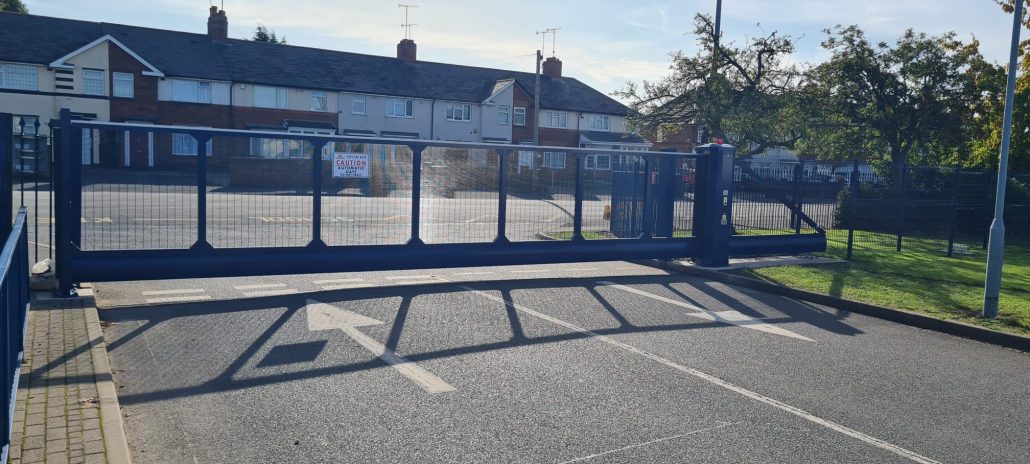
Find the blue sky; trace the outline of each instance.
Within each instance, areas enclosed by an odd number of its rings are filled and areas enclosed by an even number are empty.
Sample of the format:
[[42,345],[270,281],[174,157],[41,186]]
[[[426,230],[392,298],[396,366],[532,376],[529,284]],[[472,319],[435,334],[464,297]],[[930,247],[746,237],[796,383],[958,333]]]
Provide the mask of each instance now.
[[[530,71],[534,70],[533,52],[542,45],[536,31],[559,26],[556,55],[563,60],[565,72],[607,93],[622,87],[626,82],[660,78],[668,72],[668,53],[675,50],[696,51],[691,31],[693,15],[699,11],[714,14],[715,0],[656,1],[652,0],[524,0],[497,2],[486,0],[401,0],[420,7],[411,10],[413,37],[419,45],[419,59]],[[1012,20],[990,0],[724,0],[723,13],[724,40],[739,42],[774,30],[800,37],[795,60],[802,63],[822,60],[828,56],[819,46],[823,36],[822,29],[838,24],[859,24],[874,40],[893,40],[907,28],[937,34],[955,30],[965,41],[976,35],[989,59],[1006,62]],[[391,56],[396,43],[402,36],[403,11],[395,0],[224,0],[232,37],[247,38],[259,21],[287,38],[291,44]],[[210,0],[109,0],[102,2],[75,0],[29,0],[25,2],[34,14],[100,21],[204,33]],[[550,55],[550,40],[544,53]]]

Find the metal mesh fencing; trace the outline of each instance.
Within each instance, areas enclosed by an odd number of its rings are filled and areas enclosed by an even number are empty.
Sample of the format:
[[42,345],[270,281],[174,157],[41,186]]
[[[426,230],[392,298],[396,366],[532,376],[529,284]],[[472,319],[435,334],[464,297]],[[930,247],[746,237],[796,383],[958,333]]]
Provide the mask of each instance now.
[[507,159],[506,165],[507,187],[507,211],[505,228],[507,237],[510,241],[561,240],[572,239],[575,190],[575,156],[560,152],[544,152],[524,150],[515,150]]
[[422,152],[422,162],[420,212],[420,238],[426,243],[464,243],[493,241],[497,236],[500,154],[495,150],[429,147]]
[[400,244],[406,242],[411,236],[412,152],[408,146],[364,143],[336,142],[333,147],[334,153],[360,153],[368,155],[370,162],[368,178],[332,178],[330,165],[326,162],[322,172],[321,227],[322,240],[328,245],[369,245]]

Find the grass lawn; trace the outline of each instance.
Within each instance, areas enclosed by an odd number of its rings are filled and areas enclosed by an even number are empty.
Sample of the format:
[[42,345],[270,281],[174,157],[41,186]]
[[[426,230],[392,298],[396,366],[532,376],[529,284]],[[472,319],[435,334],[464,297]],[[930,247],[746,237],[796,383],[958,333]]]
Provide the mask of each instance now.
[[[736,271],[741,274],[787,286],[880,305],[928,313],[941,318],[954,319],[999,330],[1030,335],[1030,242],[1011,243],[1006,247],[999,315],[994,321],[979,317],[982,307],[986,257],[986,252],[977,247],[971,247],[969,255],[950,258],[941,250],[947,246],[940,241],[905,240],[903,253],[899,253],[884,244],[893,244],[893,236],[859,232],[856,236],[853,260],[843,264],[777,267]],[[843,257],[843,251],[839,245],[831,242],[829,256]]]

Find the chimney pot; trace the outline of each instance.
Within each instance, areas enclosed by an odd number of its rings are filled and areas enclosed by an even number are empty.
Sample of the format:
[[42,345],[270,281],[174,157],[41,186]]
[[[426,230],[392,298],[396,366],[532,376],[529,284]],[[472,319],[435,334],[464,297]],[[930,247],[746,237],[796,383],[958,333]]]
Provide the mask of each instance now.
[[397,46],[397,58],[403,62],[408,63],[415,63],[417,56],[417,47],[415,42],[411,39],[402,39]]
[[227,40],[228,36],[228,23],[226,14],[224,10],[219,10],[218,6],[210,6],[210,13],[207,25],[209,38],[213,40]]
[[542,74],[552,78],[562,78],[562,61],[553,56],[548,58],[543,62],[542,69]]

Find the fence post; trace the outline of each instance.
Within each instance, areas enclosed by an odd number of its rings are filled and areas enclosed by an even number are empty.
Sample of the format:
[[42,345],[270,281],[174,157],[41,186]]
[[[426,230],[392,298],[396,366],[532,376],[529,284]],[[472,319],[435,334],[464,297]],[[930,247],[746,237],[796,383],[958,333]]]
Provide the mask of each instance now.
[[898,217],[898,224],[896,246],[896,251],[901,253],[904,232],[905,218],[905,212],[907,204],[907,195],[905,187],[907,172],[907,163],[902,163],[899,172],[899,185],[900,209]]
[[853,168],[850,174],[850,178],[849,187],[851,195],[850,205],[847,218],[848,224],[848,234],[847,251],[846,260],[853,260],[853,255],[856,219],[858,207],[858,199],[860,192],[859,159],[853,160]]
[[804,169],[805,161],[800,159],[798,165],[796,165],[795,176],[795,183],[794,202],[796,210],[793,214],[794,221],[793,226],[795,230],[795,234],[799,235],[801,231],[801,223],[802,225],[801,215],[803,211],[804,179]]
[[574,193],[575,197],[574,201],[573,234],[571,240],[576,241],[580,241],[584,240],[582,233],[583,212],[584,186],[585,155],[577,153],[575,155],[575,189]]
[[653,223],[654,216],[651,214],[653,209],[654,203],[651,197],[653,191],[652,182],[652,170],[655,166],[652,158],[648,156],[643,157],[644,164],[643,207],[643,211],[640,216],[642,220],[642,232],[639,238],[648,239],[652,238]]
[[954,168],[954,175],[951,202],[951,219],[950,223],[947,253],[948,257],[953,257],[954,253],[954,247],[957,230],[958,214],[958,205],[959,185],[961,173],[961,165],[956,164]]
[[408,245],[423,245],[424,243],[420,237],[420,219],[421,185],[422,155],[426,145],[417,144],[409,146],[412,152],[412,161],[413,165],[412,176],[411,230]]
[[[325,243],[321,238],[322,208],[322,152],[328,143],[328,140],[323,139],[311,140],[312,150],[312,185],[313,189],[312,194],[312,240],[308,246],[324,247]],[[334,162],[330,157],[330,163]]]
[[[55,157],[55,219],[55,272],[58,282],[58,296],[63,298],[72,296],[73,287],[70,265],[73,249],[73,229],[80,229],[81,205],[76,212],[73,172],[77,169],[81,170],[82,140],[81,129],[75,138],[71,125],[71,112],[66,108],[60,111],[58,127],[57,150]],[[81,158],[77,160],[71,158],[77,155]]]
[[700,215],[703,224],[695,224],[695,229],[701,225],[701,233],[699,237],[701,245],[700,265],[708,267],[723,267],[728,266],[732,225],[732,200],[734,157],[734,147],[729,145],[710,144],[698,147],[701,153],[706,153],[705,168],[703,173],[705,190],[702,204],[695,203],[695,209],[703,210]]
[[509,150],[498,150],[498,195],[497,216],[498,220],[497,227],[497,235],[493,243],[508,243],[506,236],[507,198],[508,177],[507,166],[511,153]]
[[0,224],[0,236],[7,237],[12,229],[13,211],[13,117],[10,113],[0,113],[0,167],[3,171],[0,175],[0,216],[2,220]]
[[207,142],[212,139],[209,134],[204,134],[192,133],[191,135],[197,142],[198,171],[197,194],[197,222],[198,226],[197,231],[197,242],[190,248],[195,250],[200,249],[211,249],[212,247],[207,239],[207,151]]

